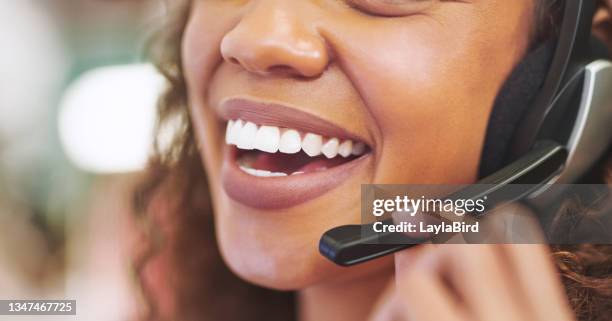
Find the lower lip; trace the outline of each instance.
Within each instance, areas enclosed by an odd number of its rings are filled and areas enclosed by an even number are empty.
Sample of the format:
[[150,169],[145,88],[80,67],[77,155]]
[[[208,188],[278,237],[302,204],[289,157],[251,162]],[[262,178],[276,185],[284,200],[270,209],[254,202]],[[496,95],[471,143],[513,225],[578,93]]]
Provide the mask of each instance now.
[[363,167],[370,157],[369,153],[349,162],[318,172],[278,177],[259,177],[248,174],[241,170],[237,165],[235,152],[226,146],[225,160],[222,170],[222,184],[229,197],[236,201],[252,208],[273,210],[293,207],[318,197],[335,188],[351,177],[353,173]]

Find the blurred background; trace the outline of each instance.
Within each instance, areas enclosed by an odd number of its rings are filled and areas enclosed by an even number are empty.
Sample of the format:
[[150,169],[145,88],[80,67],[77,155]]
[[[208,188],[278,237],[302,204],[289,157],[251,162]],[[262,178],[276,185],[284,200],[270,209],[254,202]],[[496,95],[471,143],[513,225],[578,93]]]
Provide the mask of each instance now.
[[[130,266],[130,248],[134,241],[130,237],[130,190],[143,168],[149,149],[154,121],[155,100],[163,86],[163,81],[146,60],[144,51],[147,41],[159,25],[165,9],[161,0],[0,0],[0,174],[0,299],[76,299],[78,317],[44,317],[50,320],[128,320],[140,312],[142,304]],[[41,317],[19,317],[19,320],[41,320]],[[0,316],[0,320],[11,320],[6,316]]]

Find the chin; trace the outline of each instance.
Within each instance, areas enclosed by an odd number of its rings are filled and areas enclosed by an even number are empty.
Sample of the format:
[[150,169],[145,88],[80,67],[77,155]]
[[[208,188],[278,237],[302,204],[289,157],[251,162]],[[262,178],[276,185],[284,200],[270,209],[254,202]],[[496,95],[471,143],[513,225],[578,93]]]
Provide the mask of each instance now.
[[253,244],[247,247],[235,244],[236,243],[248,242],[249,240],[237,241],[230,236],[226,238],[221,236],[220,244],[221,252],[228,267],[238,276],[248,282],[264,287],[279,290],[296,290],[303,289],[322,282],[338,273],[336,268],[323,260],[315,250],[294,250],[289,247],[280,246],[258,250],[253,248],[258,246]]
[[254,213],[250,210],[237,206],[230,210],[215,210],[217,239],[224,260],[230,269],[237,275],[247,281],[264,287],[282,290],[295,290],[305,288],[323,281],[327,278],[331,277],[341,269],[326,261],[318,252],[318,242],[322,227],[312,226],[304,228],[307,222],[300,220],[276,220],[272,218],[278,215],[300,215],[296,213]]
[[393,266],[392,256],[350,268],[338,266],[326,260],[318,252],[318,235],[296,238],[281,232],[274,235],[270,235],[265,239],[255,236],[257,232],[251,235],[238,235],[230,230],[218,229],[217,236],[221,253],[226,264],[232,272],[245,281],[262,287],[284,291],[300,290],[326,283],[335,282],[345,282],[373,275],[378,271],[386,270]]
[[301,205],[283,209],[257,209],[234,200],[225,193],[215,203],[215,216],[217,240],[225,263],[236,275],[249,282],[265,287],[280,290],[298,290],[333,280],[350,279],[391,264],[387,259],[350,268],[340,267],[325,259],[318,251],[320,237],[326,231],[339,225],[359,223],[360,200],[360,175],[356,175],[353,182],[343,184],[314,200]]

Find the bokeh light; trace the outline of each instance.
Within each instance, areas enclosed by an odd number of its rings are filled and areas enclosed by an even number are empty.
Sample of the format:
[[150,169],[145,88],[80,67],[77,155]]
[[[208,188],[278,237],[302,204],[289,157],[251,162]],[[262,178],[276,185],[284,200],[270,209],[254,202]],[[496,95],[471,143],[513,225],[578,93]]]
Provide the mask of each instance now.
[[112,66],[95,69],[84,74],[73,82],[65,92],[60,104],[58,124],[60,138],[63,147],[70,160],[80,169],[95,173],[118,173],[136,171],[144,167],[152,146],[152,133],[155,122],[155,107],[156,101],[164,87],[164,80],[149,63],[136,65]]

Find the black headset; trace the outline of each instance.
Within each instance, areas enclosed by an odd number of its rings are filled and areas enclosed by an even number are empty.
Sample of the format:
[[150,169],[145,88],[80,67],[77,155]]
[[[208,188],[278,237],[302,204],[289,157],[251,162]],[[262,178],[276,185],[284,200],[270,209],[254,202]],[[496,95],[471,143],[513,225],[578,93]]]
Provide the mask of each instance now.
[[[594,0],[566,0],[563,5],[561,22],[558,36],[534,49],[518,64],[501,89],[491,113],[484,145],[480,171],[482,178],[479,182],[450,195],[450,199],[479,199],[486,196],[489,204],[528,198],[536,193],[541,194],[552,184],[576,182],[605,155],[612,140],[612,64],[606,49],[592,34],[592,22],[597,6]],[[321,237],[319,247],[320,253],[330,260],[342,266],[349,266],[381,257],[426,241],[422,240],[391,242],[398,233],[372,233],[364,235],[362,230],[372,230],[371,224],[339,226],[328,231]],[[514,184],[529,184],[530,188],[512,189]],[[383,223],[392,224],[392,218]]]

